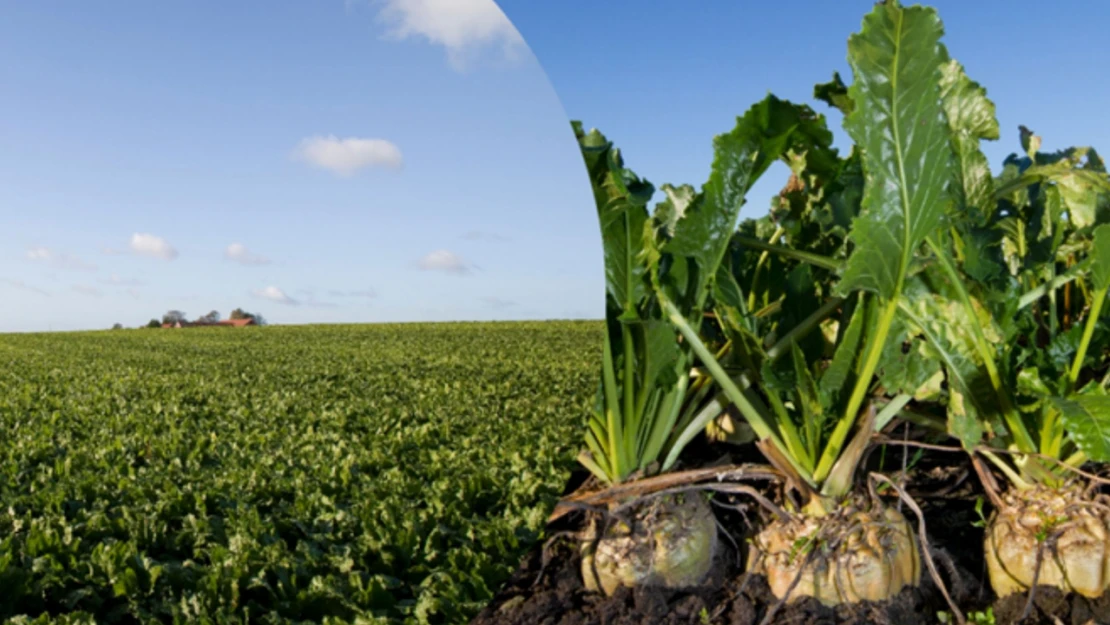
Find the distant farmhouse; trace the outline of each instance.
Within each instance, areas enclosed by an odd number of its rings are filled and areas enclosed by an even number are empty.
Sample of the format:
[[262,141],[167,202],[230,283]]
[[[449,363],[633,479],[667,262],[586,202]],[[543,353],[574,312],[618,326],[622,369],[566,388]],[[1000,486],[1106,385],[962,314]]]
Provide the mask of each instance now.
[[238,319],[229,319],[215,322],[199,321],[193,322],[178,320],[173,323],[163,323],[161,328],[177,328],[200,327],[240,327],[258,325],[253,317]]
[[[209,327],[232,327],[263,326],[267,324],[261,315],[254,313],[250,313],[240,308],[237,308],[231,312],[230,318],[222,321],[220,313],[214,310],[192,321],[188,320],[184,312],[177,310],[172,310],[163,315],[162,320],[152,319],[143,327],[150,328],[161,328],[165,329],[174,328]],[[122,326],[115,324],[117,329]]]

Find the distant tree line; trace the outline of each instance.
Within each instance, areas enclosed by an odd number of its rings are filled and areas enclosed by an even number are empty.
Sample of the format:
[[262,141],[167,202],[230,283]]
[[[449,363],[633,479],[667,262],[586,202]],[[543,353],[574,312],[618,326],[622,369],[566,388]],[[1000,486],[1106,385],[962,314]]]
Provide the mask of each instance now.
[[[163,315],[161,321],[154,317],[143,327],[148,328],[161,328],[164,324],[188,323],[187,315],[181,310],[170,310]],[[248,312],[240,308],[235,308],[228,317],[233,320],[246,319],[252,319],[256,325],[265,325],[266,321],[261,314]],[[221,320],[221,315],[217,310],[213,310],[208,313],[195,319],[192,323],[199,324],[215,324]],[[122,324],[116,323],[112,329],[122,329]]]

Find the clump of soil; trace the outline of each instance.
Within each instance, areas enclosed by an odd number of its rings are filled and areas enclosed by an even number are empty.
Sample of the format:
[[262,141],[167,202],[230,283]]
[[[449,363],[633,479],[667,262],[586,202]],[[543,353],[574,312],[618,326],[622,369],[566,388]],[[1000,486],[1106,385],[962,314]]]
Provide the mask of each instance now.
[[1110,593],[1102,595],[1099,599],[1088,599],[1077,594],[1065,595],[1055,587],[1038,586],[1032,596],[1033,602],[1028,616],[1022,620],[1029,598],[1028,593],[1017,593],[995,602],[993,609],[996,625],[1104,625],[1110,623]]

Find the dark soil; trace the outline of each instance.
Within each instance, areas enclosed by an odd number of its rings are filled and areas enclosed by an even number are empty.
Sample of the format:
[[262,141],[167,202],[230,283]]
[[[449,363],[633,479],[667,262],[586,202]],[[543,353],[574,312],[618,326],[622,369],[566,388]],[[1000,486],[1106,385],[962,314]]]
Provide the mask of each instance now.
[[1029,598],[1028,594],[1015,594],[996,602],[993,609],[997,625],[1103,625],[1110,624],[1110,594],[1105,594],[1099,599],[1091,600],[1077,595],[1065,596],[1056,588],[1038,587],[1033,594],[1033,603],[1028,617],[1022,620]]
[[[722,548],[706,582],[694,589],[672,590],[657,588],[622,589],[610,598],[586,591],[581,580],[580,561],[573,539],[560,540],[548,547],[546,567],[543,563],[543,545],[536,546],[488,606],[472,621],[472,625],[580,625],[701,624],[758,625],[763,622],[805,625],[860,624],[920,625],[938,623],[938,613],[950,611],[948,605],[925,569],[921,588],[907,589],[890,601],[829,608],[809,598],[779,607],[762,576],[745,575],[736,545],[743,545],[758,517],[751,507],[745,516],[730,508],[716,507],[723,533]],[[944,583],[963,613],[985,610],[993,598],[984,584],[985,570],[982,553],[982,530],[972,524],[979,519],[975,507],[980,485],[963,454],[941,455],[940,464],[914,466],[908,473],[906,488],[925,512],[930,547]],[[736,457],[737,449],[697,443],[686,450],[687,458],[719,458],[718,462],[737,463],[759,459]],[[570,514],[551,525],[547,535],[578,530],[583,520],[579,514]],[[1105,615],[1094,610],[1094,604],[1072,602],[1067,609],[1067,615]],[[1007,604],[995,606],[998,625],[1013,623]],[[580,473],[573,477],[567,493],[581,485],[587,476]],[[918,520],[911,509],[902,509],[916,529]],[[903,466],[900,452],[896,468]],[[1047,592],[1041,600],[1051,600]]]
[[[725,549],[702,587],[685,590],[671,590],[655,588],[622,589],[609,598],[587,592],[582,585],[578,557],[570,545],[560,545],[554,552],[541,581],[533,587],[541,565],[538,551],[533,553],[490,605],[472,621],[472,625],[641,625],[698,624],[759,625],[776,602],[762,576],[745,577],[740,570],[733,549]],[[931,625],[937,622],[936,613],[947,609],[944,600],[928,583],[921,588],[905,590],[891,601],[829,608],[810,598],[779,607],[769,622],[804,625],[847,624]]]

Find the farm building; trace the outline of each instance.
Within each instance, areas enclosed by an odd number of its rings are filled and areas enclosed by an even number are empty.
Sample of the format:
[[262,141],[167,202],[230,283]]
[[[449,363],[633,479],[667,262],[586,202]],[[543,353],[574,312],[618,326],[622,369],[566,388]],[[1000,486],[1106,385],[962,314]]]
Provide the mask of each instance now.
[[220,327],[243,327],[252,325],[256,325],[254,318],[246,318],[242,319],[228,319],[213,323],[199,322],[178,321],[172,324],[166,323],[162,323],[162,328],[177,328],[200,327],[209,327],[213,326]]

